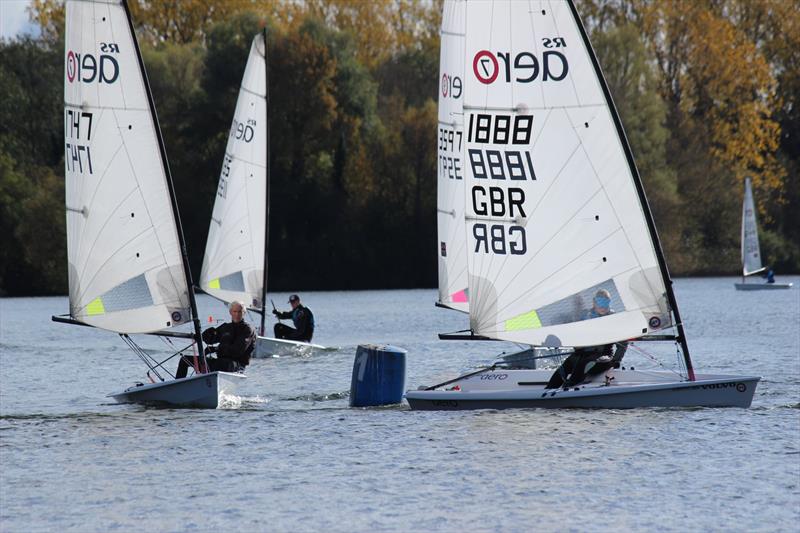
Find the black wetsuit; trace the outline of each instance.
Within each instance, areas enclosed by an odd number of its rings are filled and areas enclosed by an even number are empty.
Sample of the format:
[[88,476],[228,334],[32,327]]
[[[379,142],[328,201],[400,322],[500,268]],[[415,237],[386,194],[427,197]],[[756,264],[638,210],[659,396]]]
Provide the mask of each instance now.
[[[207,358],[209,371],[216,371],[237,372],[242,370],[249,364],[251,356],[255,348],[256,334],[254,328],[244,321],[225,323],[215,328],[209,328],[203,332],[203,339],[208,345],[218,343],[217,347],[209,346],[205,352],[210,353],[216,352],[217,358]],[[181,357],[175,378],[182,378],[186,376],[189,365],[185,357]]]
[[299,304],[293,311],[285,312],[275,312],[274,314],[280,319],[292,319],[295,328],[279,323],[274,326],[275,338],[307,342],[310,342],[313,336],[315,326],[313,314],[311,310]]
[[[600,346],[576,349],[562,364],[554,373],[545,388],[550,389],[562,387],[567,388],[581,383],[589,376],[594,376],[606,371],[619,362],[616,357],[611,358],[613,344]],[[597,360],[605,356],[601,362]],[[619,360],[624,352],[623,348]]]

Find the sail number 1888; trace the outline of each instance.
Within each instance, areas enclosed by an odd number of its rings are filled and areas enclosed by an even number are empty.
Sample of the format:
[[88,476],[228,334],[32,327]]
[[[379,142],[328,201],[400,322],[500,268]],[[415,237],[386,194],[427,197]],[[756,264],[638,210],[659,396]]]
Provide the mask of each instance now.
[[533,115],[509,115],[499,114],[495,115],[478,113],[470,115],[468,123],[468,142],[488,144],[505,144],[526,145],[530,143],[533,121]]

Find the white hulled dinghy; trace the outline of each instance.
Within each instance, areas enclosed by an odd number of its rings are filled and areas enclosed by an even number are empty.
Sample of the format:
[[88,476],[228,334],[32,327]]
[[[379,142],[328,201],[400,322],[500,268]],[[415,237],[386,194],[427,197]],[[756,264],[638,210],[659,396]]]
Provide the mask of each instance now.
[[227,144],[211,219],[200,280],[202,291],[226,303],[236,300],[244,303],[248,309],[261,315],[259,333],[253,357],[265,357],[295,355],[308,355],[314,352],[328,350],[324,346],[303,342],[273,338],[265,334],[265,307],[267,288],[269,237],[269,209],[270,203],[267,58],[266,29],[253,39],[241,85]]
[[465,213],[461,221],[466,241],[470,336],[554,348],[584,348],[642,340],[667,340],[679,346],[686,374],[610,369],[568,388],[546,388],[552,371],[505,368],[497,364],[434,386],[405,393],[413,409],[464,409],[522,407],[629,408],[659,406],[750,406],[759,377],[695,374],[669,274],[635,163],[602,73],[572,0],[467,2],[445,0],[445,13],[459,4],[464,11],[463,90],[463,146],[457,152],[463,163]]
[[[67,0],[66,5],[64,118],[65,122],[65,175],[70,316],[52,318],[56,321],[100,328],[118,333],[150,369],[147,374],[152,384],[136,386],[112,397],[121,402],[154,403],[182,406],[217,407],[223,394],[229,394],[244,375],[221,372],[204,373],[182,379],[174,379],[167,368],[135,343],[129,335],[142,333],[190,339],[201,356],[192,358],[196,369],[206,368],[197,310],[172,181],[149,86],[126,0]],[[173,327],[192,322],[194,333],[168,331]]]
[[735,283],[736,290],[764,290],[787,289],[792,287],[792,283],[746,283],[746,277],[764,272],[765,268],[762,264],[760,252],[756,214],[753,197],[751,180],[748,176],[745,180],[742,214],[741,241],[742,277],[742,283]]

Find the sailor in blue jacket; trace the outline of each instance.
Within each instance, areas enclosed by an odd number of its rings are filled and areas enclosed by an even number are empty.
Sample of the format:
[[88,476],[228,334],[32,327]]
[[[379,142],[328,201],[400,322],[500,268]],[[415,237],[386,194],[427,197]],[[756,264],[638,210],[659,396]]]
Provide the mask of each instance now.
[[285,339],[306,342],[310,342],[313,336],[315,326],[313,314],[311,310],[301,304],[299,296],[295,294],[290,296],[289,301],[292,307],[292,311],[285,312],[281,312],[276,309],[273,310],[273,314],[280,319],[292,319],[295,328],[279,323],[274,326],[275,337],[281,339]]

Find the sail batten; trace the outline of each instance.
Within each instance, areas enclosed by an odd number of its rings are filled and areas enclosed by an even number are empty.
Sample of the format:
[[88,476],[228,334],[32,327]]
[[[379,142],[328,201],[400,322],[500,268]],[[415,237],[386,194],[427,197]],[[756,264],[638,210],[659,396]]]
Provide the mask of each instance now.
[[465,6],[464,90],[463,107],[465,228],[468,272],[470,327],[475,335],[528,344],[554,346],[585,346],[615,342],[673,326],[671,298],[658,245],[621,128],[573,6],[567,0],[542,1],[540,9],[533,9],[527,2],[469,2]]
[[225,302],[239,300],[252,309],[263,309],[263,277],[267,262],[265,241],[267,209],[265,198],[267,190],[267,123],[265,33],[261,33],[253,39],[241,84],[233,120],[230,129],[210,224],[200,281],[203,291]]
[[71,318],[79,322],[121,333],[141,333],[158,331],[192,320],[192,306],[176,212],[173,207],[166,163],[142,65],[124,2],[120,0],[90,2],[67,1],[66,6],[64,106],[65,160],[65,194]]

